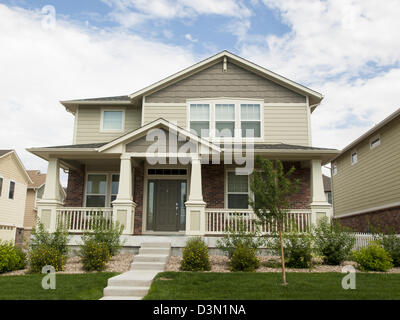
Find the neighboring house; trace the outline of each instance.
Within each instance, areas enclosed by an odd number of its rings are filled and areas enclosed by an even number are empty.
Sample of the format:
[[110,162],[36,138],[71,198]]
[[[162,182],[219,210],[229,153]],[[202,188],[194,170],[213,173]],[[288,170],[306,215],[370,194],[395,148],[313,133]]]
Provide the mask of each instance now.
[[323,181],[324,189],[326,200],[328,203],[332,204],[332,191],[331,182],[331,178],[325,175],[323,175]]
[[17,154],[14,150],[0,150],[0,240],[10,240],[14,241],[18,244],[22,244],[23,240],[23,230],[25,206],[27,191],[27,187],[32,181],[29,176]]
[[332,178],[334,217],[342,224],[360,232],[372,232],[371,226],[383,229],[392,227],[400,233],[400,108],[398,110],[368,131],[346,147],[342,151],[331,163]]
[[[45,186],[46,174],[42,173],[38,170],[27,170],[27,172],[32,181],[33,182],[28,185],[27,192],[25,209],[24,224],[24,236],[27,241],[30,237],[31,231],[35,224],[37,215],[37,202],[42,199],[43,195]],[[61,193],[59,197],[63,203],[66,195],[64,188],[59,188]]]
[[[311,114],[323,99],[321,94],[228,52],[224,51],[130,95],[113,97],[61,101],[67,111],[74,115],[75,122],[72,145],[56,146],[27,149],[32,153],[49,162],[44,193],[38,204],[39,215],[49,230],[54,230],[57,218],[66,223],[71,232],[79,232],[88,227],[94,214],[100,214],[118,221],[125,226],[124,235],[209,235],[222,234],[235,212],[250,220],[254,217],[246,201],[251,195],[248,175],[238,174],[234,169],[243,167],[241,146],[248,154],[283,160],[286,168],[296,166],[295,176],[301,180],[300,191],[291,198],[291,212],[302,228],[330,213],[331,206],[325,198],[321,167],[338,154],[338,150],[313,147],[311,137]],[[69,170],[66,202],[64,208],[59,197],[59,167]],[[234,152],[234,161],[230,161],[228,156]]]

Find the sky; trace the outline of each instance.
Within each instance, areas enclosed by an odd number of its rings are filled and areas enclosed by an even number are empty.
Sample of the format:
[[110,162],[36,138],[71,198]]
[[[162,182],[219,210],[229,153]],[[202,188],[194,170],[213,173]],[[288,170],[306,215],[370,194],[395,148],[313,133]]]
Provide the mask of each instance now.
[[341,149],[400,107],[400,0],[257,0],[68,0],[47,1],[35,0],[0,0],[0,149],[16,149],[26,168],[47,171],[47,162],[27,152],[24,148],[68,144],[72,144],[73,118],[58,101],[63,100],[129,94],[223,50],[231,52],[322,93],[325,98],[312,115],[312,142],[315,146]]

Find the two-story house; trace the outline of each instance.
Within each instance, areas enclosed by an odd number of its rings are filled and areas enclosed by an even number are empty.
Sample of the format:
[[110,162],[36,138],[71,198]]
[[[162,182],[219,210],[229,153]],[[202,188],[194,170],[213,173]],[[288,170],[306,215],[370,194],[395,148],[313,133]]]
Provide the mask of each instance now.
[[[45,188],[42,200],[37,203],[40,219],[50,230],[54,230],[57,219],[66,222],[71,232],[78,232],[89,227],[91,216],[98,214],[123,223],[125,235],[221,235],[236,212],[249,221],[254,218],[248,205],[249,179],[255,155],[271,159],[281,159],[287,167],[296,166],[295,176],[301,180],[299,192],[292,197],[291,212],[302,229],[322,216],[329,215],[331,207],[325,198],[321,167],[340,152],[332,149],[312,147],[310,118],[312,113],[324,98],[321,94],[231,53],[224,51],[134,93],[124,96],[62,101],[62,105],[76,117],[72,145],[32,148],[27,150],[49,162]],[[58,178],[60,167],[68,170],[68,185],[65,206],[60,206]]]

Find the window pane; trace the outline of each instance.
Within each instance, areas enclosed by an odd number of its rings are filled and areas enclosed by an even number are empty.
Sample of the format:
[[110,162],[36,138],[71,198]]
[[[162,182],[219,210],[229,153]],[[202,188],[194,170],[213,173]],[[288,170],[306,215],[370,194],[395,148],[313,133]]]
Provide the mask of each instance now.
[[0,178],[0,197],[2,193],[3,179],[4,178]]
[[185,209],[186,195],[187,191],[185,190],[187,189],[186,182],[181,182],[181,187],[180,196],[181,194],[180,203],[180,229],[183,230],[185,229],[186,217],[186,207]]
[[153,225],[154,209],[154,182],[149,182],[148,195],[148,201],[147,220],[147,229],[150,230],[151,230]]
[[190,120],[193,121],[209,121],[210,117],[209,110],[210,109],[208,104],[191,104],[190,107]]
[[11,181],[10,182],[9,195],[9,199],[13,199],[14,197],[15,186],[15,182]]
[[241,104],[241,119],[242,121],[247,120],[259,121],[260,119],[260,105],[258,104]]
[[114,195],[118,194],[119,179],[119,175],[112,175],[112,181],[111,190],[111,194]]
[[228,197],[228,208],[231,209],[248,209],[248,195],[246,194],[229,194]]
[[106,175],[93,175],[89,174],[88,176],[87,187],[87,193],[90,194],[98,194],[105,195],[106,193]]
[[203,121],[203,122],[198,121],[194,122],[192,121],[190,124],[191,131],[195,134],[202,137],[208,137],[209,135],[209,122],[207,122]]
[[234,131],[235,123],[233,122],[216,122],[216,131],[215,135],[218,137],[233,137],[234,135]]
[[103,129],[113,129],[118,130],[122,129],[123,112],[121,111],[104,111],[103,114]]
[[105,196],[97,195],[88,195],[86,198],[86,206],[89,207],[105,207]]
[[246,175],[237,175],[236,176],[234,172],[228,172],[228,192],[240,192],[247,193],[248,191],[248,176]]
[[260,121],[254,122],[244,121],[246,122],[241,122],[242,137],[261,137],[260,126]]
[[216,104],[215,107],[215,116],[217,121],[220,120],[226,120],[224,121],[233,120],[234,122],[235,118],[235,105],[233,104]]

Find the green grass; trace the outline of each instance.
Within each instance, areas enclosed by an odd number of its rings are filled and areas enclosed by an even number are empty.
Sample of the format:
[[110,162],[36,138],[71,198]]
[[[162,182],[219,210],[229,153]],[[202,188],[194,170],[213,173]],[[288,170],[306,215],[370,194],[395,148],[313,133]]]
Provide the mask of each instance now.
[[157,275],[145,299],[161,300],[185,300],[189,299],[200,300],[228,299],[237,300],[241,299],[250,300],[287,300],[328,299],[333,300],[364,299],[400,299],[400,274],[378,274],[356,273],[356,290],[343,290],[340,283],[345,274],[337,273],[287,273],[288,286],[281,286],[281,273],[206,273],[184,272],[165,272]]
[[11,276],[0,276],[0,300],[97,300],[103,296],[103,290],[107,284],[107,279],[118,274],[118,273],[101,272],[99,273],[77,274],[56,274],[56,290],[44,290],[41,285],[42,280],[45,275],[40,274]]

